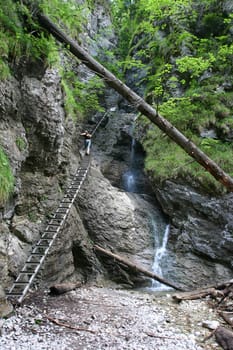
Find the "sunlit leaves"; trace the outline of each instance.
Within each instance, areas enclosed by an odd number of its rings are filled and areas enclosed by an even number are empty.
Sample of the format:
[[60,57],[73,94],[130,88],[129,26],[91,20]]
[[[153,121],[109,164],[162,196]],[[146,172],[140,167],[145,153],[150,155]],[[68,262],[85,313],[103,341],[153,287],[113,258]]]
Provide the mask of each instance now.
[[176,61],[177,66],[180,73],[189,73],[190,77],[191,78],[195,78],[199,77],[202,73],[211,68],[212,63],[211,60],[206,60],[201,57],[183,56],[185,57],[178,58]]
[[40,0],[40,6],[41,10],[53,20],[61,26],[68,30],[71,36],[77,36],[81,31],[82,25],[84,22],[86,13],[84,12],[88,10],[87,7],[84,11],[84,6],[82,6],[75,0],[63,1],[65,0]]
[[90,113],[97,111],[104,111],[100,104],[99,99],[103,93],[104,87],[104,83],[99,77],[95,76],[91,77],[88,81],[83,82],[79,80],[75,73],[69,70],[69,71],[63,73],[63,77],[62,84],[65,95],[65,108],[67,116],[77,120],[79,118],[84,117]]

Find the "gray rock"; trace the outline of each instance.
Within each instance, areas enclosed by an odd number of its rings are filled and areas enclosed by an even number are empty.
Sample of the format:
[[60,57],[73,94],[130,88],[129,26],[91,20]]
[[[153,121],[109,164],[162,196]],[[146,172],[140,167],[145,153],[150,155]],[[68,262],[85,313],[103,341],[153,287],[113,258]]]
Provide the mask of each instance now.
[[[220,281],[232,278],[232,268],[233,264],[231,251],[233,239],[231,225],[233,218],[233,198],[232,194],[228,194],[219,198],[209,197],[197,192],[194,188],[167,181],[164,186],[163,190],[158,190],[157,195],[164,211],[169,215],[172,224],[169,247],[170,254],[174,259],[172,265],[174,268],[174,272],[178,279],[190,286],[194,285],[196,286]],[[185,274],[185,267],[187,271]]]
[[6,296],[1,286],[0,287],[0,333],[2,333],[2,330],[3,322],[1,322],[1,318],[4,318],[8,316],[12,315],[13,311],[13,307],[11,303],[7,300]]

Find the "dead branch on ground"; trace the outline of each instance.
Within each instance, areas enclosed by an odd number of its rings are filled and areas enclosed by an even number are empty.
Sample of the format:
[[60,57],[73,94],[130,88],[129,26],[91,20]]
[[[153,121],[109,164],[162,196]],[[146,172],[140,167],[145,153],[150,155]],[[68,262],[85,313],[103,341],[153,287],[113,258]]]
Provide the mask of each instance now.
[[96,332],[85,328],[73,326],[66,323],[61,322],[57,319],[50,317],[52,316],[46,315],[44,316],[50,321],[56,324],[57,325],[68,328],[74,330],[78,331],[82,331],[89,332],[95,334]]

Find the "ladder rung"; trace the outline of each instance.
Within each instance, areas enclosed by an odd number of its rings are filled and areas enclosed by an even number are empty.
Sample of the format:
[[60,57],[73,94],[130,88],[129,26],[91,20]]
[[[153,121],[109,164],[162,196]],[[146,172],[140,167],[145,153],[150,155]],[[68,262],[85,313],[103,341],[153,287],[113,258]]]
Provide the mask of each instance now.
[[54,236],[53,232],[49,231],[44,231],[46,232],[43,232],[42,236],[40,237],[44,239],[44,237],[45,239],[47,235],[48,237],[46,238],[51,239],[53,239],[53,235]]
[[70,187],[67,192],[68,193],[75,193],[77,189],[72,188]]
[[38,244],[40,242],[44,242],[42,241],[47,242],[49,242],[47,243],[51,242],[52,239],[47,238],[43,238],[41,237],[37,243]]
[[65,213],[55,213],[53,218],[50,220],[53,222],[54,218],[57,222],[58,220],[62,221],[66,215]]
[[24,265],[20,273],[25,273],[33,275],[35,271],[35,267],[38,266],[38,264],[35,265],[37,266],[33,265],[35,266],[30,265],[32,266],[26,265],[28,266]]
[[49,246],[43,247],[45,246],[41,246],[37,245],[39,246],[35,246],[33,250],[34,252],[39,251],[41,252],[39,253],[44,255],[46,251],[46,248]]
[[74,183],[78,180],[81,180],[85,175],[85,173],[81,174],[80,176],[80,174],[76,175],[73,179],[73,183]]
[[63,200],[60,204],[59,208],[63,208],[67,210],[68,209],[70,209],[71,205],[70,201],[69,203],[64,202],[66,203],[64,203]]
[[69,211],[67,210],[69,209],[65,208],[60,207],[62,208],[59,207],[56,211],[55,213],[66,213]]
[[[37,250],[38,248],[42,248],[41,249],[48,246],[49,244],[48,243],[46,244],[42,242],[41,241],[41,244],[39,240],[35,245],[33,249],[33,251]],[[41,254],[44,255],[44,251],[41,251]],[[51,239],[50,242],[52,241]]]
[[65,217],[60,218],[58,217],[59,218],[55,218],[51,220],[50,225],[57,226],[62,226],[63,223],[65,219]]
[[49,249],[53,243],[67,216],[72,205],[83,182],[87,174],[89,168],[90,162],[90,157],[85,157],[76,173],[72,176],[72,180],[65,194],[53,216],[47,225],[46,229],[42,233],[40,238],[34,247],[31,253],[22,269],[12,287],[7,295],[12,298],[17,297],[19,303],[21,303],[43,263],[44,260],[48,253]]
[[68,206],[69,208],[72,203],[72,201],[67,199],[68,200],[66,200],[65,196],[61,202],[61,204],[67,204]]
[[44,256],[42,255],[37,255],[39,256],[32,254],[34,255],[30,255],[26,262],[27,263],[33,263],[37,264],[36,263],[38,264],[40,261],[40,259]]
[[22,293],[13,292],[15,293],[10,292],[6,294],[8,295],[6,296],[11,297],[17,297],[22,295]]
[[14,283],[14,287],[20,286],[24,286],[28,284],[28,282],[21,282],[15,281]]
[[47,249],[50,245],[50,243],[48,244],[44,244],[36,243],[35,249],[38,248],[39,249],[43,249],[44,251],[43,252],[43,256],[45,253],[46,247]]
[[16,281],[21,277],[23,277],[20,275],[27,275],[24,277],[30,276],[30,278],[33,274],[33,273],[31,270],[30,272],[25,270],[21,270],[18,276]]
[[46,231],[51,232],[57,232],[60,225],[49,224],[49,222],[47,228],[46,226]]

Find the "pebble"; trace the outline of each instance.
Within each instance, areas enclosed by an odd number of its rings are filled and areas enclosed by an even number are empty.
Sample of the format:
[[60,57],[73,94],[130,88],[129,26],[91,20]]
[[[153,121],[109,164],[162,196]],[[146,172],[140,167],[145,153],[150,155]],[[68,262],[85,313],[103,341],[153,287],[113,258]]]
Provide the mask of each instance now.
[[[141,292],[92,287],[87,288],[81,288],[57,297],[44,296],[44,294],[33,296],[15,311],[15,315],[5,320],[1,320],[2,335],[0,337],[0,350],[7,350],[63,350],[71,349],[78,350],[105,350],[146,350],[150,349],[169,350],[197,350],[218,349],[213,342],[203,346],[201,342],[209,331],[201,326],[202,310],[208,314],[208,308],[202,308],[204,302],[189,302],[184,305],[172,304],[171,298],[163,297],[156,298],[151,294],[145,294]],[[45,314],[63,323],[80,328],[80,330],[74,330],[54,323],[48,320]],[[187,324],[187,317],[194,318],[191,323]]]

